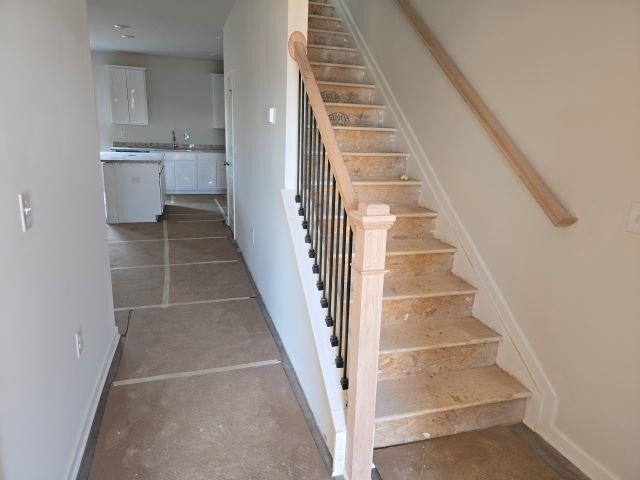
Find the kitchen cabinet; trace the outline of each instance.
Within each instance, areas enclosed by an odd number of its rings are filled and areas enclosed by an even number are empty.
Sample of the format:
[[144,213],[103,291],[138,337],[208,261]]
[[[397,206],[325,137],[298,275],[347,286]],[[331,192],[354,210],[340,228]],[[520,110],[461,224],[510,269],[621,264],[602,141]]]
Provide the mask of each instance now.
[[107,69],[110,98],[112,122],[114,124],[148,125],[148,111],[145,74],[146,69],[137,67],[131,67],[108,65]]
[[198,190],[215,190],[217,186],[216,178],[217,174],[215,161],[209,158],[202,158],[199,153],[197,162],[198,168]]
[[164,157],[164,168],[167,193],[171,194],[190,193],[224,193],[226,189],[225,153],[214,152],[165,152]]
[[193,191],[198,190],[198,169],[196,160],[191,160],[183,159],[175,161],[175,186],[176,190],[184,190]]
[[213,113],[212,126],[215,129],[225,129],[225,99],[224,78],[224,74],[211,74],[212,98]]
[[164,170],[166,190],[170,192],[176,189],[175,165],[175,160],[168,160],[165,158],[163,162],[164,164]]

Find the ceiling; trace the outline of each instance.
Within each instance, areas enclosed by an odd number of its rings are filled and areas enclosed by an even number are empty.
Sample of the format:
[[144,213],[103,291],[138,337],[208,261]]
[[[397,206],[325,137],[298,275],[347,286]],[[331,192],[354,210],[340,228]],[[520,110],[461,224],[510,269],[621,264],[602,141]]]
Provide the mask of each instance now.
[[[222,59],[222,29],[235,0],[87,0],[91,48],[95,50],[122,51],[177,56],[193,58]],[[115,24],[129,24],[130,28],[121,30],[114,28]],[[121,38],[121,34],[133,34],[136,38],[129,39]]]

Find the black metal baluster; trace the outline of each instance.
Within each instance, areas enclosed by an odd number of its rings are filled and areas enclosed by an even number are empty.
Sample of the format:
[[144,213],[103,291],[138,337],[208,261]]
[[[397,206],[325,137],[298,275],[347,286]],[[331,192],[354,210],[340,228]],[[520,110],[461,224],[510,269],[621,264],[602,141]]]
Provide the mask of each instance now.
[[297,174],[297,186],[295,200],[299,204],[301,200],[301,168],[302,156],[301,154],[302,142],[301,138],[302,134],[302,121],[303,97],[302,76],[299,71],[299,86],[298,99],[299,103],[298,107],[298,151]]
[[310,179],[309,202],[309,210],[307,235],[305,241],[311,245],[308,252],[310,258],[314,258],[315,254],[312,243],[313,239],[315,208],[314,198],[317,178],[315,174],[316,170],[315,166],[316,160],[316,156],[315,154],[317,146],[317,126],[315,116],[312,116],[311,144],[310,161],[309,165],[310,167]]
[[308,158],[307,155],[307,151],[309,148],[309,128],[307,124],[309,120],[309,95],[308,96],[305,90],[305,97],[304,95],[305,103],[302,134],[302,188],[299,194],[302,196],[298,213],[302,218],[302,228],[307,228],[306,221],[307,210],[305,209],[307,197],[306,189],[307,187],[307,172],[308,168],[307,163]]
[[343,389],[344,390],[348,389],[349,384],[348,377],[348,357],[349,335],[350,310],[351,290],[352,254],[353,256],[353,231],[349,225],[348,230],[348,251],[347,270],[346,293],[346,302],[345,329],[343,338],[344,352],[344,360],[343,375],[340,382]]
[[340,220],[338,214],[342,207],[341,202],[341,197],[339,192],[337,192],[337,207],[335,211],[335,231],[332,233],[335,246],[334,253],[334,262],[333,266],[334,270],[333,281],[333,287],[332,291],[333,297],[331,303],[333,324],[332,335],[330,339],[332,347],[336,347],[339,346],[339,339],[337,335],[338,330],[337,305],[338,298],[337,295],[338,291],[339,269],[338,267],[339,263],[339,249],[340,245],[338,236],[339,230],[339,222]]
[[314,167],[313,169],[315,142],[316,120],[312,110],[310,119],[311,123],[309,133],[309,159],[307,165],[309,171],[307,175],[309,177],[307,193],[307,214],[306,218],[307,222],[307,233],[304,238],[305,242],[311,244],[311,232],[313,217],[313,179]]
[[320,217],[319,213],[320,207],[320,191],[322,179],[321,176],[321,157],[320,153],[322,148],[322,141],[319,129],[316,134],[316,161],[315,165],[316,171],[316,177],[314,197],[315,202],[314,215],[314,223],[313,240],[312,245],[314,262],[313,269],[314,274],[319,274],[319,266],[317,261],[319,245],[319,225]]
[[320,203],[320,219],[318,235],[319,239],[317,246],[318,252],[319,277],[316,286],[321,292],[324,288],[324,256],[326,256],[326,252],[324,247],[325,237],[325,232],[326,214],[325,210],[326,200],[326,189],[327,181],[326,172],[327,162],[324,145],[322,145],[321,154],[321,168]]
[[[331,209],[330,216],[327,221],[330,226],[328,230],[329,242],[330,243],[329,250],[328,269],[329,273],[327,277],[328,287],[325,291],[329,295],[325,295],[327,314],[325,320],[327,327],[334,327],[334,320],[331,313],[331,305],[333,285],[333,273],[334,251],[334,224],[336,196],[336,182],[335,178],[331,177],[331,202],[330,200]],[[335,330],[333,332],[335,335]]]
[[341,213],[341,226],[342,228],[340,237],[342,245],[340,263],[341,267],[340,284],[340,309],[339,313],[340,323],[340,329],[339,333],[342,340],[336,360],[336,366],[339,368],[344,368],[344,360],[342,353],[344,342],[344,333],[345,319],[344,315],[345,293],[345,265],[347,260],[346,247],[346,241],[347,237],[346,232],[346,228],[347,224],[346,219],[346,211],[343,209]]
[[306,155],[306,170],[307,186],[305,194],[305,215],[303,223],[303,228],[307,230],[307,234],[305,236],[305,242],[310,243],[308,230],[309,226],[310,212],[310,203],[311,181],[311,164],[312,140],[313,112],[310,105],[309,106],[307,122],[308,123],[307,127],[308,131]]

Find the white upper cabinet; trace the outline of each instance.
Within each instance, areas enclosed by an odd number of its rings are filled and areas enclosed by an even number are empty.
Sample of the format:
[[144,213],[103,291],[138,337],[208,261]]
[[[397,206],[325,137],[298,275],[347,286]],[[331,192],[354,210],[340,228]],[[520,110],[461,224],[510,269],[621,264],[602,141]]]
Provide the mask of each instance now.
[[148,111],[146,91],[145,71],[136,69],[126,69],[126,74],[130,123],[138,125],[148,125]]
[[148,125],[148,109],[146,92],[145,69],[136,67],[110,66],[107,67],[110,91],[110,97],[112,120],[112,124],[125,124]]
[[211,74],[212,96],[213,113],[212,126],[215,129],[225,129],[225,114],[224,110],[225,106],[224,81],[224,74]]
[[112,121],[113,124],[129,124],[129,116],[128,95],[126,81],[126,73],[125,69],[119,68],[112,68],[108,67],[108,77],[110,94],[110,98]]

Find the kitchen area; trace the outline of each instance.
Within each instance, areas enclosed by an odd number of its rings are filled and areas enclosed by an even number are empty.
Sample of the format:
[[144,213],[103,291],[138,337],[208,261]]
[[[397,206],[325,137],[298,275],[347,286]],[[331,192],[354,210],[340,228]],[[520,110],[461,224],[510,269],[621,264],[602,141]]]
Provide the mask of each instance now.
[[[165,207],[181,195],[198,196],[227,195],[228,177],[233,178],[226,152],[225,109],[225,82],[222,63],[219,59],[185,58],[167,55],[154,55],[132,52],[96,51],[92,52],[96,101],[101,145],[100,158],[103,173],[106,222],[111,225],[128,223],[157,222],[163,218]],[[225,210],[225,219],[229,226],[233,227]]]

